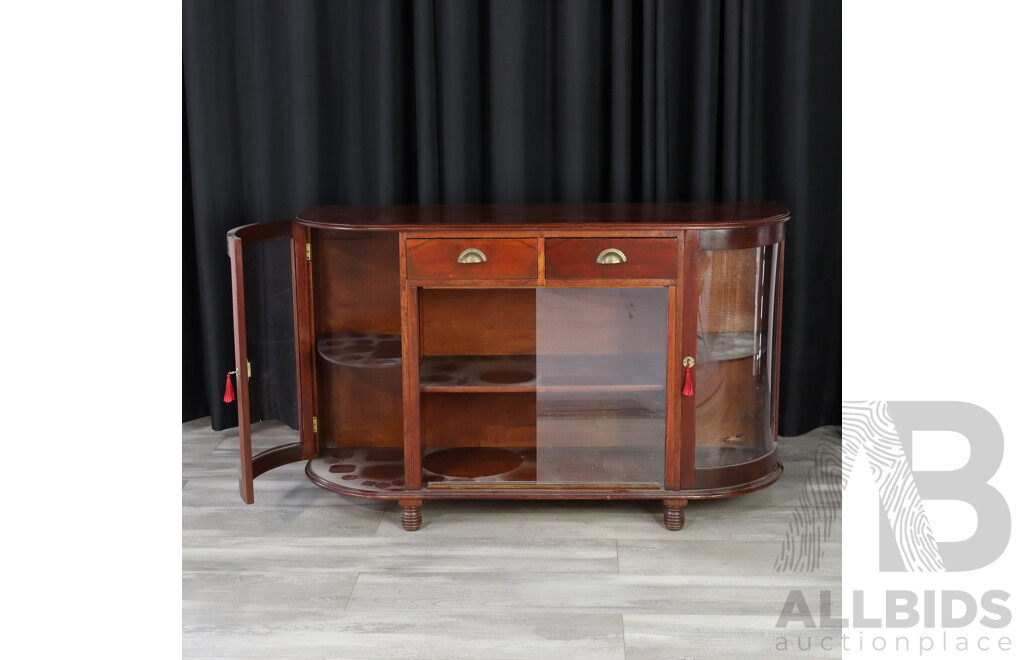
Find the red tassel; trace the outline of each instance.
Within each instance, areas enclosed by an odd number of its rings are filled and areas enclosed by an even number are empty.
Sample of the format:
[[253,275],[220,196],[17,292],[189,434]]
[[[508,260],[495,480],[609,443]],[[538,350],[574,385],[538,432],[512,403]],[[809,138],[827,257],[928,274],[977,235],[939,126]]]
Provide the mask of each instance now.
[[686,367],[684,383],[683,392],[683,396],[693,396],[694,394],[693,386],[690,373],[690,367]]
[[232,383],[231,374],[234,372],[227,372],[225,392],[223,400],[226,404],[235,401],[235,395],[234,388]]

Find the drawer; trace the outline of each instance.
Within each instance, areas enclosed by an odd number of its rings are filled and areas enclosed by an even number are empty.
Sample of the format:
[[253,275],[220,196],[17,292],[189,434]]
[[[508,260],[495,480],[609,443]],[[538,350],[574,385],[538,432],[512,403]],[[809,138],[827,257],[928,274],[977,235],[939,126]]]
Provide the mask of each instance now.
[[442,239],[411,239],[406,240],[407,262],[407,277],[411,280],[474,280],[523,279],[536,280],[538,271],[538,240],[534,238],[464,238]]
[[671,238],[560,238],[545,240],[545,270],[547,280],[574,280],[583,279],[606,280],[631,279],[674,280],[676,276],[676,261],[677,255],[676,240]]

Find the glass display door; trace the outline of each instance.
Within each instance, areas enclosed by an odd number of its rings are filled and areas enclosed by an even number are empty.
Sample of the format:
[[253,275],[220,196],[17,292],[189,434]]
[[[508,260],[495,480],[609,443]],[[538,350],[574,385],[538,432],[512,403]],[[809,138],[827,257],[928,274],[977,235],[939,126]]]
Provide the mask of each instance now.
[[669,288],[665,288],[547,287],[532,289],[425,289],[421,295],[423,356],[419,373],[424,439],[423,480],[427,488],[527,487],[612,487],[659,488],[665,484]]
[[627,484],[663,486],[665,469],[668,288],[543,288],[536,291],[536,435],[538,484]]
[[[245,226],[232,230],[228,236],[228,249],[232,270],[235,369],[227,373],[224,403],[237,405],[240,459],[239,484],[240,495],[246,503],[254,502],[253,479],[269,469],[315,455],[315,441],[309,428],[301,434],[296,329],[299,323],[293,292],[305,290],[305,272],[297,268],[291,221],[277,221]],[[252,437],[257,422],[278,420],[294,431],[275,437],[275,441],[292,440],[254,454]]]

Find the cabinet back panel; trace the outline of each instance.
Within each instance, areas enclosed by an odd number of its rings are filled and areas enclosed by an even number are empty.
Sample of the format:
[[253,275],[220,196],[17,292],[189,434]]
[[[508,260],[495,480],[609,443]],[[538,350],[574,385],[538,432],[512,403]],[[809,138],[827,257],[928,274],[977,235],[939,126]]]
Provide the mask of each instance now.
[[397,232],[344,232],[313,230],[312,235],[312,255],[316,325],[318,332],[358,332],[401,333],[398,236]]
[[360,446],[364,447],[389,446],[399,447],[403,446],[402,385],[401,370],[397,368],[352,368],[336,366],[321,361],[319,367],[321,404],[318,420],[320,446]]
[[534,393],[525,393],[461,393],[457,394],[425,393],[421,398],[424,418],[425,446],[462,447],[492,446],[497,447],[536,447],[536,398]]
[[536,294],[533,289],[423,289],[421,295],[422,352],[426,355],[533,355],[536,350],[536,315],[535,306]]

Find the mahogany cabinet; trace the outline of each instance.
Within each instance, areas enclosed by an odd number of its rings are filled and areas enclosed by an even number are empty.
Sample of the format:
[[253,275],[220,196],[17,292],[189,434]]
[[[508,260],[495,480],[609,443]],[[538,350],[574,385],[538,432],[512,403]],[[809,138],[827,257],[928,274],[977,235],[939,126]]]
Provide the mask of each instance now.
[[[253,478],[275,467],[304,459],[308,478],[318,486],[347,496],[399,500],[405,530],[420,527],[422,502],[437,499],[655,499],[664,501],[666,528],[681,529],[687,500],[734,496],[767,486],[782,476],[776,453],[782,282],[786,210],[775,203],[312,207],[290,220],[238,227],[227,234],[233,277],[237,397],[241,454],[240,488],[243,501],[253,502]],[[283,406],[297,419],[299,442],[251,455],[251,423],[273,413],[266,397],[272,383],[290,394]],[[267,311],[266,296],[290,302],[290,319]],[[246,285],[260,286],[263,296],[247,295]]]

